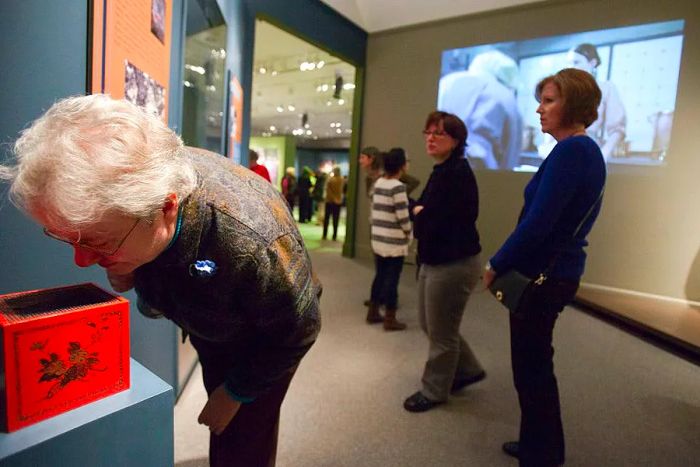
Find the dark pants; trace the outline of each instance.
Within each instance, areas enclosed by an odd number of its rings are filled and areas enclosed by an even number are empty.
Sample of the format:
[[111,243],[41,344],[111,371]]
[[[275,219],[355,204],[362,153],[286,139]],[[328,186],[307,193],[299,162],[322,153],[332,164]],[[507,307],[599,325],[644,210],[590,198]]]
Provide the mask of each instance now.
[[329,223],[330,217],[333,216],[333,234],[332,239],[336,241],[341,205],[329,202],[326,202],[325,207],[325,213],[323,225],[323,239],[327,238],[327,234]]
[[[211,467],[274,467],[276,459],[280,408],[294,373],[293,371],[277,382],[268,391],[249,403],[243,403],[234,418],[220,435],[210,434],[209,462]],[[206,349],[206,345],[195,338],[190,338],[198,352],[202,368],[204,384],[209,395],[225,381],[228,359]]]
[[285,198],[287,202],[289,208],[291,213],[293,213],[294,208],[295,204],[295,196],[293,195],[286,195]]
[[312,216],[312,200],[310,196],[299,195],[299,222],[303,222],[302,223],[310,221]]
[[557,381],[554,373],[552,340],[554,325],[563,307],[574,297],[578,284],[550,280],[543,285],[541,289],[525,298],[515,314],[510,317],[512,367],[514,382],[518,395],[521,412],[521,419],[519,441],[521,467],[548,467],[563,464],[565,457],[565,446]]
[[376,273],[372,284],[370,300],[374,303],[380,305],[385,305],[387,309],[396,309],[398,298],[398,285],[403,265],[404,257],[383,257],[375,254],[375,265]]

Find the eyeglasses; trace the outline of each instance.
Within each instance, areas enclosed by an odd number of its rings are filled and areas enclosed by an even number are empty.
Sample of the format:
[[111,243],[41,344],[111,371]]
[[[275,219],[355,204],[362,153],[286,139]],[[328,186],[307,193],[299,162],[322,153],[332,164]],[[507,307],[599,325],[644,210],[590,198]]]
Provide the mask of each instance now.
[[449,136],[447,132],[443,131],[428,131],[426,130],[422,132],[423,136],[426,138],[432,135],[432,136],[437,137]]
[[81,242],[80,237],[74,241],[50,232],[48,229],[44,228],[43,231],[45,235],[56,240],[66,243],[72,246],[76,246],[80,248],[97,254],[103,256],[112,256],[117,253],[142,219],[138,218],[136,221],[118,244],[113,250],[109,251],[102,248],[93,247]]

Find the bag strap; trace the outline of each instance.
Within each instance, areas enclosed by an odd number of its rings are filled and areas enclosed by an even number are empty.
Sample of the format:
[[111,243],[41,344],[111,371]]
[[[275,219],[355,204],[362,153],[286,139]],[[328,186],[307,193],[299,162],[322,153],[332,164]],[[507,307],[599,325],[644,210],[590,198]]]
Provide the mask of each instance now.
[[[582,227],[589,218],[596,207],[602,199],[605,189],[604,185],[595,201],[590,207],[585,215],[582,219],[574,232],[570,238],[575,239]],[[558,259],[562,251],[557,251],[547,267],[539,276],[538,280],[542,282],[547,278],[548,272],[552,270],[554,265]]]

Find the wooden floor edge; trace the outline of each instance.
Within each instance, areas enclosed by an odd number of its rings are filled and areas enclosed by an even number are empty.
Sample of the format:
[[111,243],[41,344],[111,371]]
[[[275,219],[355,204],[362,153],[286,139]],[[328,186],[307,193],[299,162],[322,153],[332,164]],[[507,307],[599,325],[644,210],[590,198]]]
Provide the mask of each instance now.
[[611,322],[621,328],[648,339],[652,341],[655,345],[659,345],[663,348],[690,361],[696,365],[700,365],[700,347],[689,342],[655,328],[644,323],[633,319],[623,314],[586,299],[577,296],[574,301],[574,305],[579,309]]

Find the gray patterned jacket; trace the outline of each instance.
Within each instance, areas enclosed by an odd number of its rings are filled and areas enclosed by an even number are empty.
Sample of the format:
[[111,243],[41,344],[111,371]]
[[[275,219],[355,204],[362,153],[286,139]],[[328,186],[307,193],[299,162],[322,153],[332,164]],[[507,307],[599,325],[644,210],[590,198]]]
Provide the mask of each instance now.
[[[215,353],[220,364],[226,365],[226,386],[229,392],[245,400],[254,398],[296,367],[313,343],[320,329],[319,299],[321,287],[313,274],[310,260],[302,239],[285,201],[270,183],[251,171],[220,156],[197,150],[186,155],[193,163],[199,175],[198,187],[181,205],[181,229],[175,243],[152,262],[138,268],[135,273],[135,286],[141,312],[148,317],[166,316],[190,335],[199,353]],[[198,260],[211,260],[217,265],[215,274],[197,274],[192,265]]]

